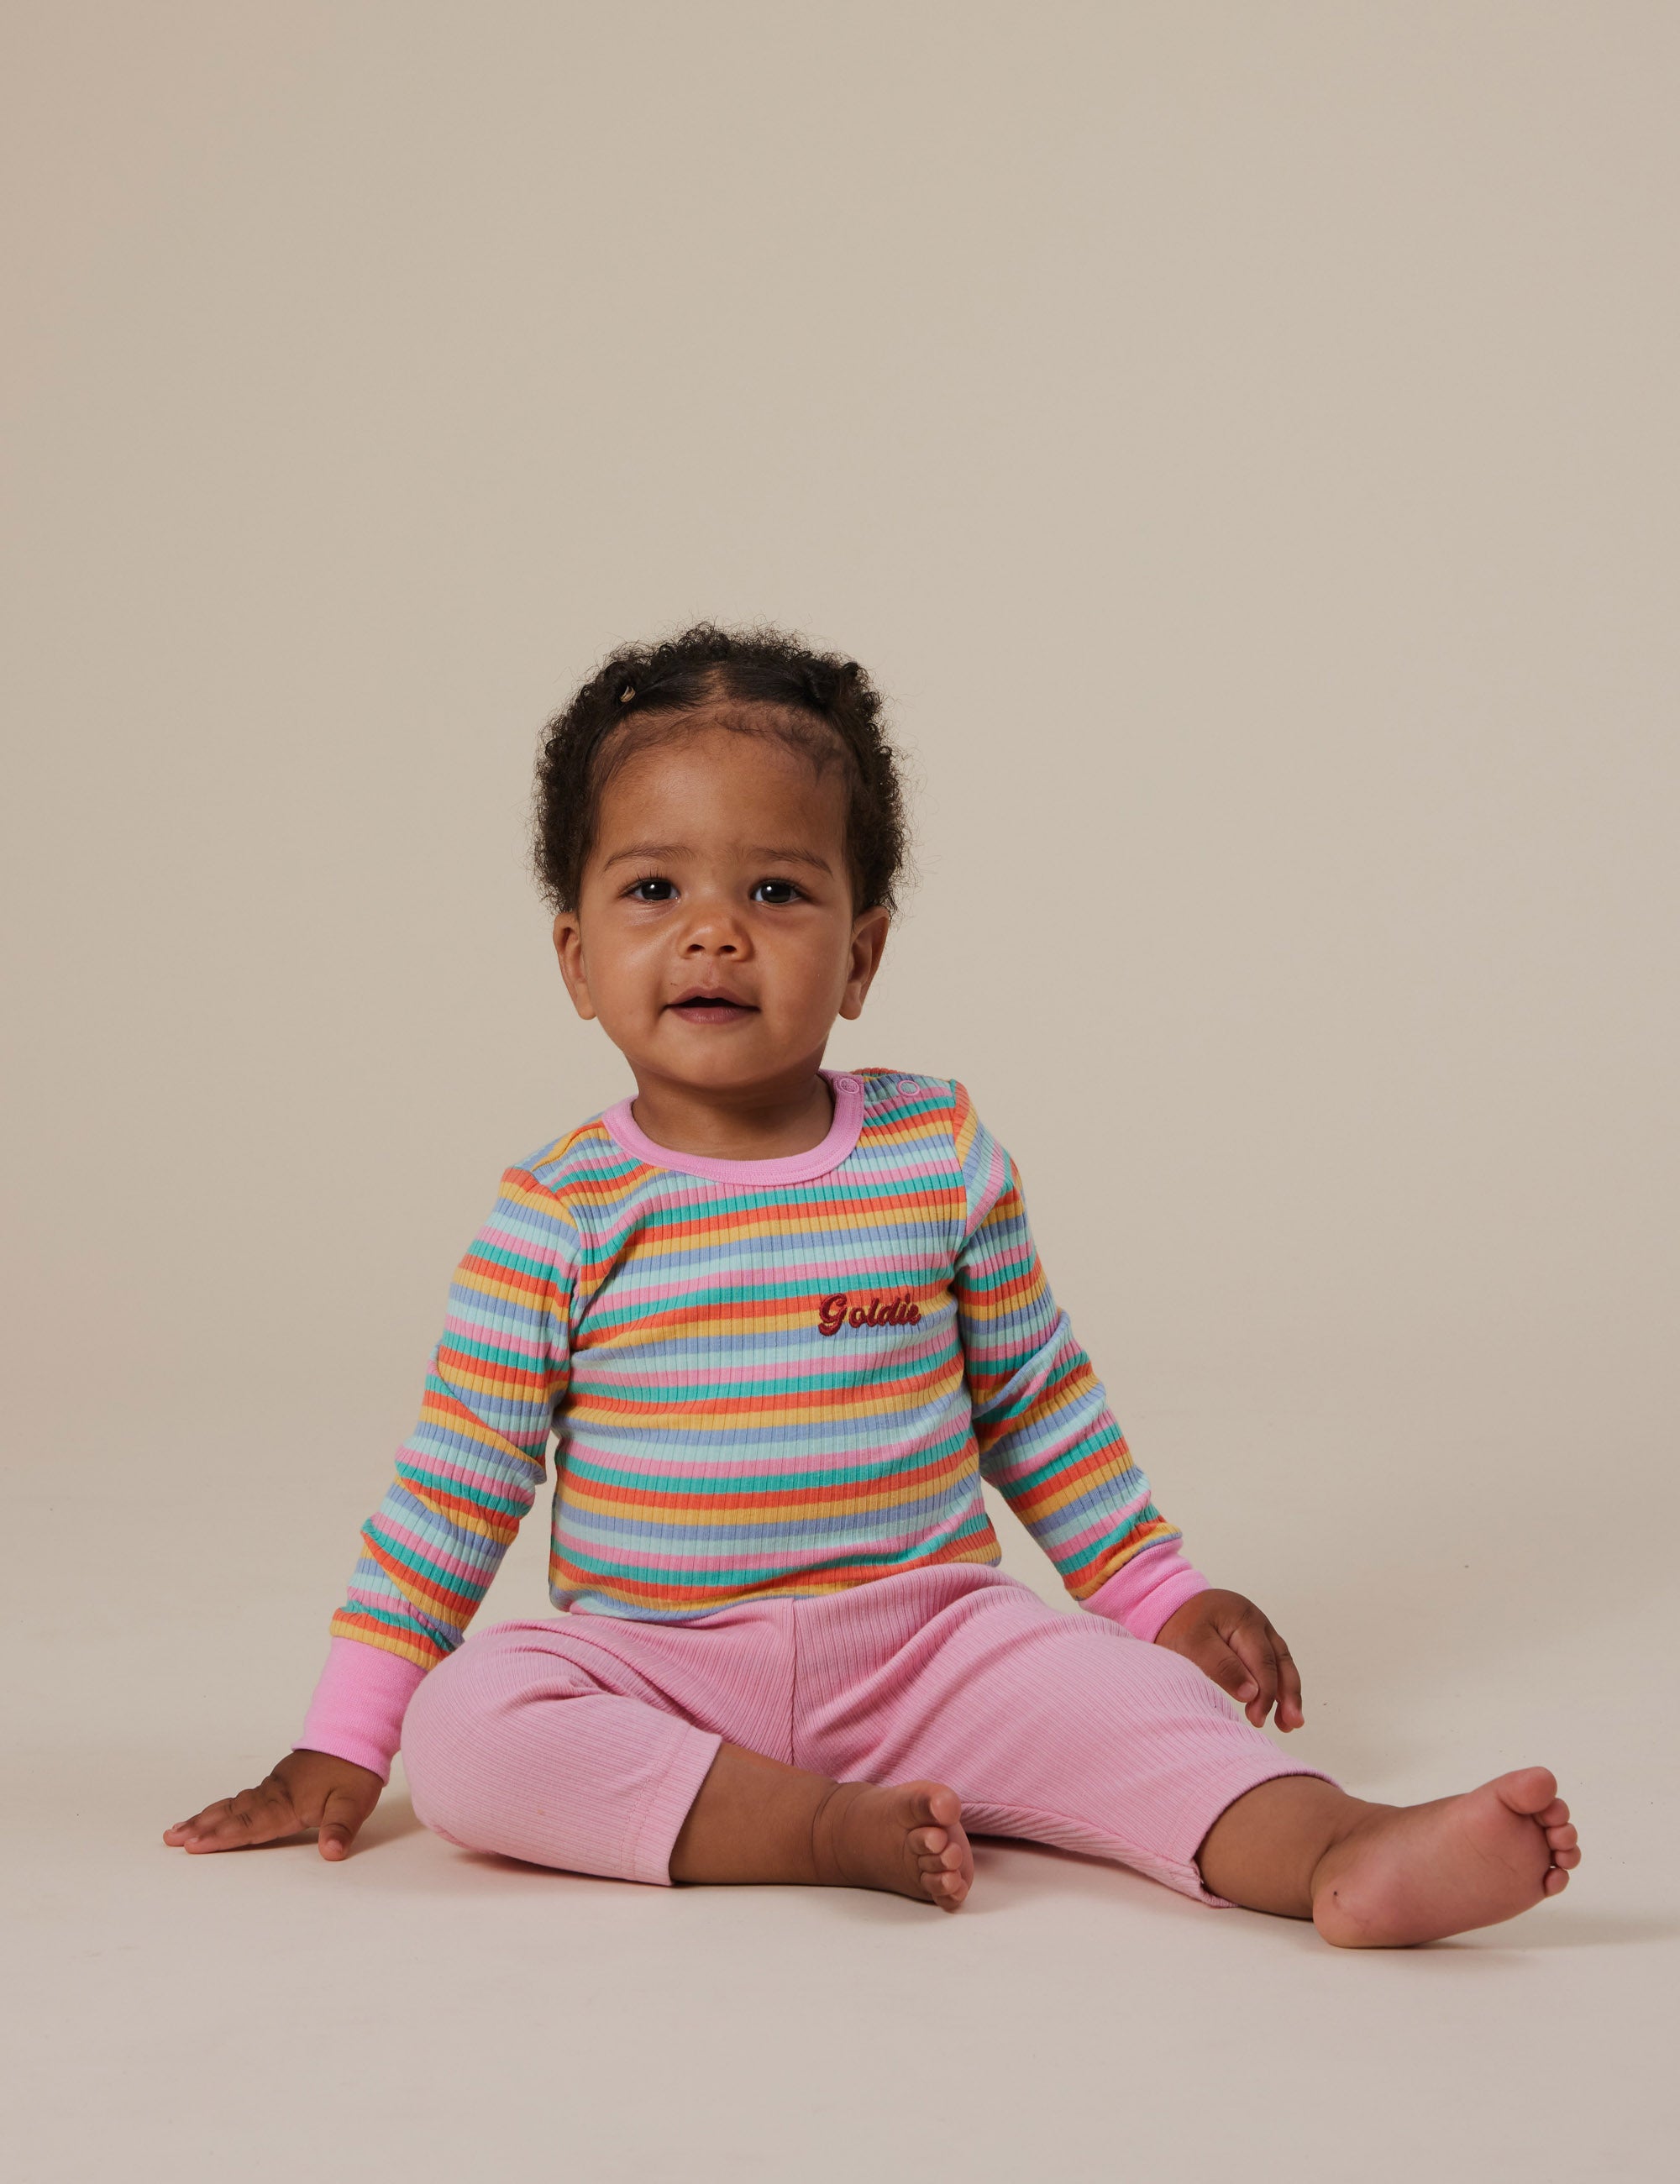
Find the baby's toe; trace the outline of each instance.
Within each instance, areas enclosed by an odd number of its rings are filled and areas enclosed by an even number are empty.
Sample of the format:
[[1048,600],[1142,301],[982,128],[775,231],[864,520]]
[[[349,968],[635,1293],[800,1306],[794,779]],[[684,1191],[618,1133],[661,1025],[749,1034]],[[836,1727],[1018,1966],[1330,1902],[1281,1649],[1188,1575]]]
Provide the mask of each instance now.
[[1561,1892],[1567,1885],[1568,1873],[1560,1866],[1555,1866],[1548,1869],[1544,1878],[1543,1891],[1546,1896],[1555,1896]]
[[1545,1832],[1549,1846],[1555,1850],[1575,1848],[1578,1841],[1577,1830],[1571,1825],[1547,1826]]
[[1555,1868],[1566,1870],[1572,1870],[1581,1863],[1582,1852],[1577,1847],[1566,1847],[1553,1852],[1553,1864]]
[[1560,1797],[1555,1799],[1541,1811],[1532,1815],[1538,1824],[1547,1829],[1566,1824],[1570,1819],[1569,1808],[1566,1802]]
[[910,1836],[910,1847],[919,1856],[938,1853],[945,1850],[950,1837],[943,1827],[933,1826],[919,1828],[912,1830]]

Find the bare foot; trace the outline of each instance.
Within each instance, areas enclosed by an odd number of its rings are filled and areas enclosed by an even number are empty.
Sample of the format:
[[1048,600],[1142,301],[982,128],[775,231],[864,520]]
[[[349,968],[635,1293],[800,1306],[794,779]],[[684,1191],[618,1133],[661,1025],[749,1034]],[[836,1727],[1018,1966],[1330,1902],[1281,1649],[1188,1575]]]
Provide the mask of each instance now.
[[1509,1773],[1467,1793],[1408,1808],[1369,1806],[1319,1859],[1311,1883],[1313,1922],[1326,1940],[1343,1947],[1399,1946],[1432,1940],[1509,1919],[1563,1889],[1580,1856],[1576,1832],[1551,1772],[1537,1766]]
[[952,1912],[960,1908],[972,1883],[974,1869],[971,1845],[960,1824],[961,1803],[954,1791],[934,1781],[918,1781],[887,1786],[839,1782],[821,1804],[812,1821],[812,1846],[821,1883],[867,1887],[899,1893]]

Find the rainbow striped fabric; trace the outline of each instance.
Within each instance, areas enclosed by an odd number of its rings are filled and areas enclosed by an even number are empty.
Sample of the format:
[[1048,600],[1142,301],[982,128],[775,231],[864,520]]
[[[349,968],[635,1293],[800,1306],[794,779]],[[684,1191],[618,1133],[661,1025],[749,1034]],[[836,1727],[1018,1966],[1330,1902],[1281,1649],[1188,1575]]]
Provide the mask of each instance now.
[[873,1070],[830,1078],[837,1118],[824,1146],[786,1162],[709,1162],[650,1145],[623,1101],[504,1172],[493,1209],[458,1264],[414,1431],[398,1452],[394,1479],[365,1527],[348,1596],[331,1629],[426,1669],[458,1645],[542,1479],[550,1429],[557,1437],[549,1591],[559,1609],[684,1621],[754,1597],[823,1594],[925,1565],[1001,1559],[980,1481],[993,1483],[1082,1602],[1140,1551],[1180,1536],[1157,1513],[1086,1355],[1051,1295],[1031,1236],[1015,1166],[953,1080]]

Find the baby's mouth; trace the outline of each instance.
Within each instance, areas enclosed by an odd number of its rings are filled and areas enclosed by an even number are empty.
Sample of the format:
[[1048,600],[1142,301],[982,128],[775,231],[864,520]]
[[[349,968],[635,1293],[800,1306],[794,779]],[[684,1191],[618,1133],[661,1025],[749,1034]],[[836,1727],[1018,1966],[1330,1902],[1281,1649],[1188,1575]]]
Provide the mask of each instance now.
[[694,989],[668,1006],[670,1011],[687,1022],[698,1025],[721,1025],[741,1022],[758,1011],[755,1006],[725,992]]

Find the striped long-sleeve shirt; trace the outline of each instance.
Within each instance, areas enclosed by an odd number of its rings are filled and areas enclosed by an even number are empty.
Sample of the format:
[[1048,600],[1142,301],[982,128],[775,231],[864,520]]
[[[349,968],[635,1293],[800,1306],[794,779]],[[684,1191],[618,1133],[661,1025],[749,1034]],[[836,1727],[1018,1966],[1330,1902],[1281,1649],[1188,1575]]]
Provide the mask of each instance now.
[[954,1081],[872,1070],[829,1077],[835,1116],[824,1143],[804,1154],[771,1161],[717,1161],[652,1145],[623,1100],[504,1171],[493,1209],[458,1264],[414,1431],[398,1452],[393,1481],[370,1519],[302,1742],[387,1771],[412,1688],[462,1637],[542,1479],[550,1432],[556,1437],[549,1593],[558,1609],[686,1621],[754,1597],[822,1594],[914,1568],[1001,1558],[980,1485],[990,1480],[1049,1557],[1073,1597],[1147,1636],[1204,1582],[1182,1558],[1037,1259],[1014,1163]]

